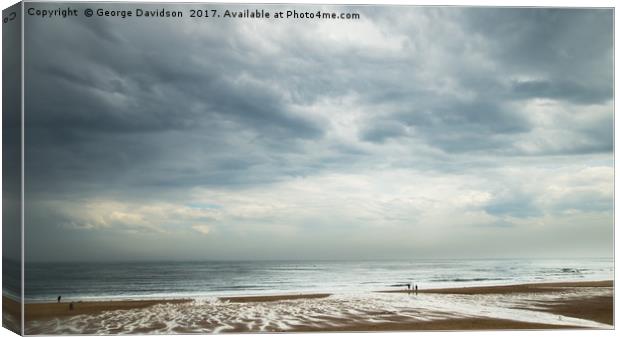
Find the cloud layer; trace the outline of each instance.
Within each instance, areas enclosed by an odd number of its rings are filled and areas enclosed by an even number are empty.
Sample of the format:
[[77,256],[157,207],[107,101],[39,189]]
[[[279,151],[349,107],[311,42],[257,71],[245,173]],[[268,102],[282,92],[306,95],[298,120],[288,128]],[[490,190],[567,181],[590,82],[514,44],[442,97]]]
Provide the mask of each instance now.
[[363,6],[321,9],[361,13],[361,21],[220,20],[200,21],[81,19],[47,21],[31,19],[26,22],[26,113],[27,237],[28,259],[74,259],[70,246],[84,252],[85,259],[376,258],[390,257],[519,256],[612,256],[613,144],[612,11],[601,9],[506,9]]

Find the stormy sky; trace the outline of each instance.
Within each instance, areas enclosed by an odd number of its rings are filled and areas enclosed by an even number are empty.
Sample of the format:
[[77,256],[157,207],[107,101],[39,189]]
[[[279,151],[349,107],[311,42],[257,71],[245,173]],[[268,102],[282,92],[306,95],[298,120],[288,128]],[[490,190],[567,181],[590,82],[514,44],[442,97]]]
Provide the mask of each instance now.
[[[600,9],[380,7],[314,7],[304,9],[360,13],[360,20],[219,20],[112,18],[26,19],[25,57],[26,171],[26,258],[30,261],[64,260],[223,259],[356,259],[482,257],[608,257],[613,255],[613,70],[612,10]],[[105,4],[106,8],[135,9],[138,5]],[[292,7],[261,6],[274,12]],[[27,4],[42,8],[52,4]]]

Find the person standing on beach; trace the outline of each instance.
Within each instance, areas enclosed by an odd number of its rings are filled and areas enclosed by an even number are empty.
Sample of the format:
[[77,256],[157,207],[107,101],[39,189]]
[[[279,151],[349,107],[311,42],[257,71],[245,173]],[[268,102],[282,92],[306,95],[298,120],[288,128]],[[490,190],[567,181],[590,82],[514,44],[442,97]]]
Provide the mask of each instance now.
[[61,300],[61,296],[58,296],[57,299],[57,303],[60,303]]
[[415,288],[415,293],[417,296],[418,290],[418,286],[416,283]]
[[407,286],[409,292],[411,289],[411,283],[408,283]]

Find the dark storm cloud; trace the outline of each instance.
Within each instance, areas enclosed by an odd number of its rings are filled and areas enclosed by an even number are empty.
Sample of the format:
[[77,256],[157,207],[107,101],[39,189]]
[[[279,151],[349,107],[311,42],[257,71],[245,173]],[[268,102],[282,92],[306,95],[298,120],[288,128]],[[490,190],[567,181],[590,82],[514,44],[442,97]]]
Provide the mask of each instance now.
[[[363,140],[382,143],[386,138],[407,137],[416,137],[432,146],[450,153],[460,153],[472,151],[484,151],[507,152],[511,151],[512,143],[509,137],[515,137],[530,130],[531,126],[525,116],[517,113],[499,102],[489,100],[463,101],[456,99],[430,99],[426,102],[416,102],[416,99],[404,98],[400,101],[408,102],[403,106],[411,108],[401,112],[396,112],[390,116],[378,118],[369,123],[362,135]],[[413,131],[409,133],[404,132],[407,126]]]
[[[461,26],[466,41],[454,39],[445,31],[434,39],[443,43],[429,45],[429,54],[435,48],[438,54],[446,58],[447,74],[440,69],[437,74],[438,78],[446,77],[470,97],[465,97],[432,89],[428,79],[416,81],[415,71],[411,71],[413,77],[400,83],[396,89],[386,86],[384,90],[379,89],[369,95],[378,101],[385,99],[401,103],[396,111],[382,115],[365,127],[359,138],[369,141],[383,142],[386,137],[411,137],[412,133],[397,132],[404,126],[413,127],[415,137],[447,152],[492,151],[497,154],[526,154],[517,146],[520,139],[525,139],[538,125],[532,119],[534,112],[519,106],[534,98],[551,99],[569,106],[579,107],[583,112],[566,112],[568,117],[577,113],[586,114],[590,105],[606,105],[612,98],[612,73],[611,12],[602,10],[589,11],[556,9],[472,9],[456,11],[431,10],[436,21],[448,18]],[[610,138],[611,107],[605,123],[597,125],[596,132],[581,130],[578,126],[558,120],[558,128],[574,129],[573,138],[563,146],[538,148],[536,154],[567,154],[610,151],[612,142]],[[468,55],[472,55],[479,63],[467,63]],[[413,45],[418,35],[410,35]],[[484,66],[485,62],[493,65]]]
[[[330,125],[310,115],[290,112],[291,104],[310,104],[323,97],[337,97],[348,92],[356,93],[362,104],[374,105],[389,102],[390,106],[360,128],[360,139],[381,144],[390,139],[411,138],[450,153],[489,151],[499,154],[520,153],[514,143],[534,128],[526,112],[510,107],[506,103],[533,98],[551,98],[572,103],[598,103],[610,99],[611,87],[607,77],[597,77],[600,68],[609,70],[609,12],[599,11],[466,9],[453,11],[433,8],[417,10],[436,21],[451,20],[468,38],[479,39],[484,50],[467,50],[468,41],[457,41],[445,30],[435,38],[434,53],[451,61],[447,73],[437,72],[437,79],[448,78],[460,89],[470,91],[473,98],[439,91],[417,75],[429,58],[425,53],[409,55],[410,45],[424,47],[419,40],[421,28],[396,19],[399,13],[386,9],[376,20],[389,33],[408,37],[402,45],[405,54],[396,57],[389,52],[351,44],[328,48],[312,35],[302,33],[280,42],[278,53],[269,57],[254,49],[253,38],[244,38],[240,25],[226,24],[208,27],[213,33],[197,37],[185,31],[141,24],[118,26],[107,20],[79,21],[47,27],[28,41],[27,93],[37,98],[29,100],[27,117],[32,151],[37,152],[30,167],[46,167],[47,180],[60,181],[64,171],[92,182],[90,171],[109,178],[108,182],[132,180],[118,175],[142,164],[150,167],[149,172],[134,179],[151,181],[155,184],[226,184],[237,181],[252,181],[243,172],[271,181],[265,174],[272,169],[274,177],[283,172],[310,173],[284,158],[259,154],[272,150],[279,153],[306,151],[299,141],[320,139]],[[592,139],[570,148],[540,149],[550,153],[584,153],[610,149],[611,137],[598,126],[574,135]],[[496,63],[492,73],[459,59],[453,52],[460,52],[463,59],[475,51]],[[241,156],[237,170],[222,169],[219,152],[233,151]],[[328,165],[340,150],[331,146],[336,152],[305,164],[316,169]],[[254,131],[242,144],[227,141],[238,130]],[[593,74],[577,82],[570,79],[573,73]],[[521,74],[532,76],[532,80],[508,80]],[[195,155],[176,154],[169,158],[177,147]],[[399,31],[391,31],[389,20],[395,21]],[[413,75],[404,81],[395,76],[405,73]],[[166,172],[173,173],[174,179],[162,179]],[[54,41],[56,48],[50,49],[47,41]],[[32,20],[32,29],[42,29]]]
[[[318,120],[288,111],[289,101],[276,89],[270,88],[254,73],[256,68],[251,61],[235,55],[235,46],[220,41],[227,27],[216,27],[213,35],[219,38],[207,42],[167,28],[152,30],[150,26],[137,24],[138,29],[134,31],[105,20],[93,20],[97,23],[75,21],[50,27],[34,21],[28,29],[38,33],[29,35],[26,72],[28,98],[27,115],[29,154],[27,160],[33,188],[54,190],[64,185],[98,188],[144,185],[225,185],[256,181],[273,181],[278,175],[278,160],[267,160],[261,153],[273,145],[279,152],[296,151],[296,139],[320,138],[323,132]],[[239,169],[230,170],[230,155],[243,157],[234,159]],[[258,167],[252,174],[247,175],[248,169]],[[54,41],[54,48],[50,48],[49,41]]]
[[[8,265],[6,259],[17,261],[21,259],[22,246],[21,241],[21,206],[22,202],[21,181],[21,166],[22,158],[20,145],[22,140],[21,123],[22,108],[21,103],[21,86],[22,82],[21,71],[22,62],[20,54],[16,52],[22,48],[20,28],[22,16],[18,16],[13,24],[3,27],[2,32],[4,55],[2,77],[3,84],[2,89],[2,141],[3,145],[2,158],[2,201],[3,205],[2,218],[2,250],[3,262]],[[5,271],[7,279],[12,276],[16,279],[20,279],[19,275],[11,275]],[[15,4],[13,10],[17,11],[19,4]],[[9,9],[4,12],[8,13]]]
[[[528,119],[528,112],[506,107],[507,102],[539,97],[582,103],[599,103],[610,99],[611,87],[607,77],[596,77],[599,68],[610,69],[607,57],[611,44],[602,43],[609,34],[609,14],[605,11],[588,13],[564,11],[469,9],[455,11],[428,9],[434,20],[451,20],[473,38],[483,39],[485,50],[466,51],[466,43],[451,39],[448,31],[437,37],[439,53],[451,61],[455,70],[447,74],[437,73],[438,77],[449,76],[459,87],[472,92],[475,98],[458,97],[428,87],[428,82],[417,76],[418,63],[425,63],[411,54],[396,59],[388,53],[353,45],[339,48],[324,48],[306,34],[282,41],[274,63],[256,63],[270,59],[252,50],[250,39],[244,39],[238,26],[215,27],[216,31],[229,37],[225,40],[212,33],[207,40],[162,28],[153,28],[153,34],[142,34],[143,26],[136,24],[135,31],[117,27],[104,20],[51,30],[33,42],[31,57],[45,54],[46,58],[28,63],[36,64],[28,73],[37,74],[29,83],[29,92],[37,93],[38,99],[31,101],[30,125],[43,137],[50,137],[49,144],[60,142],[75,144],[88,139],[92,141],[102,132],[102,142],[108,142],[106,133],[126,133],[207,130],[215,137],[220,136],[212,130],[230,122],[260,134],[256,141],[269,145],[281,139],[319,139],[328,125],[320,120],[288,111],[291,104],[310,104],[322,97],[337,97],[348,92],[356,92],[363,103],[374,104],[390,101],[392,107],[363,127],[359,139],[380,143],[401,137],[411,137],[450,153],[474,151],[493,151],[497,153],[518,153],[513,147],[517,138],[524,135],[534,127]],[[458,52],[465,56],[472,52],[482,53],[497,65],[491,74],[475,64],[462,63],[451,52]],[[602,148],[581,145],[576,148],[565,148],[566,153],[583,152]],[[61,47],[51,52],[41,41],[57,40]],[[145,157],[158,149],[144,149],[143,153],[127,154],[133,158]],[[609,132],[595,132],[576,136],[601,138]],[[410,37],[409,43],[418,43],[406,25],[401,33]],[[542,79],[506,81],[523,74]],[[569,76],[576,72],[590,75],[577,82]],[[606,137],[589,143],[604,144],[609,148],[610,138]],[[400,72],[414,75],[404,81],[396,79]],[[387,10],[385,16],[394,20],[397,13]],[[65,59],[72,59],[71,67],[66,66]],[[584,35],[585,26],[593,38]],[[494,29],[485,29],[490,21]],[[73,41],[91,41],[84,45]]]
[[613,16],[610,11],[602,9],[593,9],[586,11],[575,9],[497,9],[484,11],[470,10],[464,21],[465,25],[471,27],[473,33],[487,37],[490,56],[500,61],[502,67],[508,72],[519,72],[534,78],[527,80],[513,80],[513,89],[518,98],[541,97],[565,100],[580,104],[603,103],[613,98],[612,85],[613,44],[612,25]]
[[612,97],[613,93],[611,88],[603,91],[574,82],[548,81],[534,80],[528,81],[517,81],[513,82],[513,89],[517,97],[528,98],[547,98],[563,100],[578,103],[593,104],[607,101]]
[[368,141],[381,143],[390,138],[399,137],[405,134],[406,130],[404,125],[393,121],[389,122],[383,122],[379,120],[374,122],[372,126],[363,131],[362,135],[362,139]]
[[[612,61],[611,57],[613,16],[611,11],[604,9],[584,9],[505,8],[484,10],[474,9],[464,10],[463,26],[470,28],[472,32],[487,38],[492,56],[497,57],[504,65],[513,69],[537,69],[540,73],[559,77],[576,78],[580,75],[590,74],[584,80],[600,81],[604,83],[610,79],[609,66]],[[604,79],[595,77],[606,73]],[[598,71],[590,73],[593,68]]]
[[[29,86],[38,99],[33,101],[31,118],[33,126],[59,127],[87,132],[130,132],[157,131],[188,128],[198,126],[201,121],[216,118],[231,118],[249,128],[257,128],[262,131],[280,133],[288,137],[320,137],[320,128],[310,119],[292,115],[286,109],[286,102],[272,90],[267,89],[259,83],[235,83],[235,72],[221,72],[222,69],[245,69],[248,65],[229,60],[229,64],[199,64],[189,56],[192,52],[191,42],[182,47],[189,53],[178,53],[168,47],[160,51],[137,47],[133,38],[119,41],[104,40],[99,43],[88,46],[86,50],[73,50],[75,62],[68,68],[63,61],[64,54],[48,52],[48,56],[43,60],[31,63],[33,68],[27,69],[34,79]],[[201,60],[219,60],[211,55],[210,49],[199,49]],[[35,48],[32,53],[33,57],[44,51]],[[164,37],[167,47],[174,36]],[[154,36],[144,35],[141,39],[154,39]]]

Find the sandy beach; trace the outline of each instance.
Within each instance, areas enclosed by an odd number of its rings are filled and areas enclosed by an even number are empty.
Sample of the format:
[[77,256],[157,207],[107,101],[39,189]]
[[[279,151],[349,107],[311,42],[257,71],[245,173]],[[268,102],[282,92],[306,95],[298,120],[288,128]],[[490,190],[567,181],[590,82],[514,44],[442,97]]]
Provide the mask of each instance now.
[[2,322],[4,327],[14,332],[19,334],[21,329],[21,307],[20,303],[8,298],[3,295],[2,304]]
[[[613,281],[608,280],[604,281],[574,282],[539,283],[499,286],[470,287],[456,288],[434,289],[426,289],[418,290],[418,293],[472,295],[497,294],[513,294],[526,293],[531,294],[560,292],[569,289],[578,291],[581,288],[609,288],[613,289]],[[585,319],[613,325],[613,295],[603,296],[586,297],[578,299],[568,299],[551,301],[540,304],[541,308],[531,309],[534,310],[541,310],[551,312],[560,315]],[[389,290],[383,292],[408,294],[412,292],[407,290]]]
[[[394,331],[431,330],[539,329],[596,328],[613,328],[613,281],[583,282],[528,284],[501,286],[420,290],[417,295],[402,290],[353,295],[331,294],[292,294],[257,296],[225,297],[206,299],[151,300],[74,302],[73,310],[69,310],[69,303],[26,303],[26,334],[56,334],[61,333],[86,334],[139,333],[251,332],[272,331]],[[4,298],[5,308],[12,301]]]

